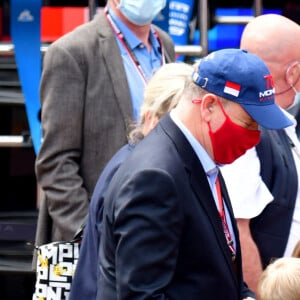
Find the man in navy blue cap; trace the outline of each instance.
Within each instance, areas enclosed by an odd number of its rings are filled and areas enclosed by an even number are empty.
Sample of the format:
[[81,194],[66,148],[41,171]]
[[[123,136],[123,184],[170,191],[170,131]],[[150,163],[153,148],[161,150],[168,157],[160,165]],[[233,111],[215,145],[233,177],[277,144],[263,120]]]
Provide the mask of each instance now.
[[101,275],[98,287],[98,299],[190,299],[228,299],[232,300],[255,299],[254,295],[244,283],[241,265],[241,253],[238,233],[229,198],[223,179],[218,170],[220,164],[230,163],[259,142],[260,136],[259,125],[272,129],[283,128],[291,124],[274,102],[274,89],[271,75],[264,63],[256,56],[238,49],[227,49],[215,52],[201,60],[194,73],[188,77],[177,107],[164,117],[146,138],[139,143],[114,176],[108,189],[104,202],[102,241],[99,254]]

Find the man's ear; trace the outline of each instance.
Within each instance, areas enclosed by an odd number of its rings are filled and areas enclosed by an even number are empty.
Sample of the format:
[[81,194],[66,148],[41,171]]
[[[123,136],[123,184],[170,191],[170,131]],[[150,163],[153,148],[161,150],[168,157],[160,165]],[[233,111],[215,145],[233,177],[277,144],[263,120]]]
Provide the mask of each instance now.
[[201,107],[202,117],[206,122],[210,122],[212,115],[214,112],[216,105],[217,97],[213,94],[209,94],[211,93],[207,94],[202,98]]
[[289,66],[286,72],[285,79],[289,86],[293,86],[299,81],[300,77],[300,63],[297,61],[295,61]]
[[158,119],[154,114],[154,113],[148,110],[148,111],[145,112],[144,117],[144,122],[142,131],[145,136],[156,126],[159,120]]

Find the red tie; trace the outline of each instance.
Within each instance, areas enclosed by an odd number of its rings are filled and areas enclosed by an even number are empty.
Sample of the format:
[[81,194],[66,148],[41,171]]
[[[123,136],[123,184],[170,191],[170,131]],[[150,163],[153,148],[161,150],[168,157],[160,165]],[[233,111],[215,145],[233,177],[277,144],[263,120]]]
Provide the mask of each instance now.
[[222,222],[224,234],[225,234],[226,240],[232,256],[232,261],[235,261],[236,255],[236,254],[233,241],[231,235],[226,219],[225,209],[224,208],[221,190],[220,182],[218,177],[217,176],[216,183],[216,188],[218,200],[219,208],[219,214]]

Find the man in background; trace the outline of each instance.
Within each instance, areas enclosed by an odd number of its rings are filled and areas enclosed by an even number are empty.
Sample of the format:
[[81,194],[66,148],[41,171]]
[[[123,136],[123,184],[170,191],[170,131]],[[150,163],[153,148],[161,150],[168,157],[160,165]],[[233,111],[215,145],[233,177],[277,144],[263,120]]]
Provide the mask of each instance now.
[[[240,234],[245,281],[255,292],[259,276],[272,259],[284,256],[291,256],[293,249],[300,238],[300,196],[299,192],[300,168],[300,144],[295,132],[296,122],[294,117],[285,111],[288,118],[292,121],[293,125],[283,130],[273,131],[262,129],[261,140],[260,144],[230,165],[225,166],[222,170],[229,192]],[[274,14],[265,14],[257,17],[248,23],[242,35],[240,47],[260,57],[267,65],[273,77],[275,88],[275,101],[283,110],[290,109],[295,103],[299,97],[300,85],[300,26],[288,18]],[[261,176],[269,191],[269,193],[261,183]],[[249,180],[243,179],[246,174]]]
[[87,214],[89,203],[96,181],[105,164],[120,147],[127,143],[128,125],[137,120],[145,86],[152,75],[161,65],[175,59],[174,46],[169,36],[158,28],[151,25],[153,19],[165,5],[165,0],[152,1],[144,0],[135,1],[133,5],[127,1],[109,0],[106,8],[92,21],[77,28],[52,44],[47,51],[44,61],[40,92],[42,111],[41,115],[43,140],[36,162],[37,182],[42,191],[41,203],[37,229],[36,244],[40,245],[53,241],[66,241],[71,240]]

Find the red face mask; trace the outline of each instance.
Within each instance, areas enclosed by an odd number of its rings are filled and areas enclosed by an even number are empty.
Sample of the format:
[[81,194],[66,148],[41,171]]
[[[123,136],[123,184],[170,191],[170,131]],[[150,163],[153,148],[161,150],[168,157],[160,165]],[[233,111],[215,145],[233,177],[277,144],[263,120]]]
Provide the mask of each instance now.
[[209,123],[209,133],[212,144],[215,162],[221,164],[227,164],[231,163],[246,152],[249,149],[257,145],[260,139],[260,131],[247,129],[234,123],[225,112],[222,105],[220,104],[222,110],[225,116],[225,121],[219,129],[214,132],[212,132],[211,128]]

